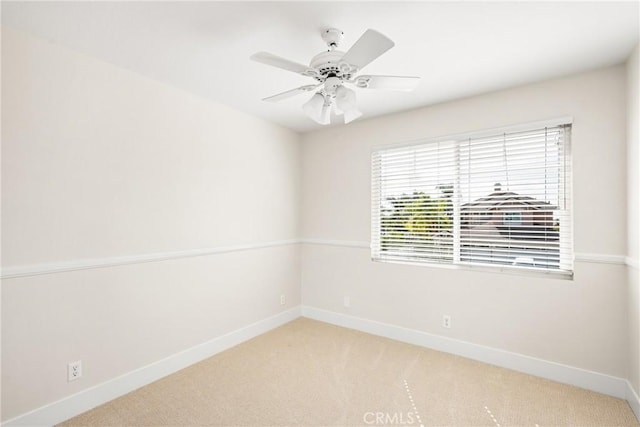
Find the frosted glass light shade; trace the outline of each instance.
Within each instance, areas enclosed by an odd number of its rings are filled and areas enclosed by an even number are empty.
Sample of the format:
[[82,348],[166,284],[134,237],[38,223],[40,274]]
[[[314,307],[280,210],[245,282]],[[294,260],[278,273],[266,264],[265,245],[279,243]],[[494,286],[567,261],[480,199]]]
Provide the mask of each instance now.
[[336,89],[336,104],[337,110],[342,111],[344,114],[345,123],[348,123],[360,117],[363,114],[357,109],[355,92],[352,90],[341,86]]
[[324,122],[324,108],[325,101],[323,95],[319,93],[315,93],[305,104],[303,104],[302,108],[306,115],[313,120],[321,124],[329,124]]
[[344,117],[345,123],[349,123],[354,120],[355,120],[361,116],[362,116],[362,112],[356,109],[352,109],[344,112]]

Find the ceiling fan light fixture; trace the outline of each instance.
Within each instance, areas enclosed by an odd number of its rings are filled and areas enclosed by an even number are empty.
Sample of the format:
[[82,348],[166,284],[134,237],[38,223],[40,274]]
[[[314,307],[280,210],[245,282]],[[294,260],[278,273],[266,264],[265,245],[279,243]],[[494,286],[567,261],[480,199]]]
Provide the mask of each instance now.
[[354,91],[343,86],[341,86],[336,89],[336,110],[343,112],[345,121],[345,123],[348,123],[359,118],[362,114],[358,109],[356,105],[356,96]]
[[331,104],[327,105],[323,104],[321,112],[319,124],[326,125],[330,124],[330,122]]
[[354,91],[343,86],[338,86],[335,91],[335,97],[338,108],[342,110],[347,110],[351,107],[355,108],[356,102],[356,96]]
[[321,124],[328,124],[323,122],[324,118],[323,115],[325,100],[324,96],[320,92],[316,92],[302,107],[303,111],[308,117],[317,122]]
[[341,87],[343,83],[341,79],[337,77],[331,77],[327,78],[324,84],[325,93],[330,94],[330,95],[335,94],[337,90]]
[[354,108],[354,109],[347,111],[344,112],[344,118],[345,124],[347,124],[359,118],[363,114],[358,109]]

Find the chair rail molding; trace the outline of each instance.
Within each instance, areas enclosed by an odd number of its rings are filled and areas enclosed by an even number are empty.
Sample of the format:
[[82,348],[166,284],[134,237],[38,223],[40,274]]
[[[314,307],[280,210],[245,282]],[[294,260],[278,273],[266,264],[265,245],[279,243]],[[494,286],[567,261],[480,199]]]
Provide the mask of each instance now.
[[160,252],[123,256],[110,257],[94,259],[85,259],[2,268],[0,278],[7,279],[80,270],[152,262],[191,257],[212,255],[226,253],[259,249],[296,244],[301,243],[297,238],[296,239],[282,240],[221,246],[168,252]]

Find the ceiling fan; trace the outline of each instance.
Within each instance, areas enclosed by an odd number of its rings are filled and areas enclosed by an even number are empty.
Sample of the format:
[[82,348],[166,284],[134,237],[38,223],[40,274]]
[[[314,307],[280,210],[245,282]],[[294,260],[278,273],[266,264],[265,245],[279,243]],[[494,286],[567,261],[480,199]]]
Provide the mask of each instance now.
[[343,115],[346,124],[363,115],[357,108],[355,92],[344,85],[351,84],[358,88],[383,89],[409,91],[415,88],[419,81],[420,77],[398,76],[368,75],[355,76],[360,70],[394,46],[394,42],[382,34],[369,28],[346,53],[337,49],[343,38],[343,32],[334,28],[324,30],[321,34],[329,49],[318,54],[312,58],[309,67],[265,52],[258,52],[251,56],[252,60],[316,79],[316,83],[303,86],[262,99],[265,101],[276,102],[304,92],[316,92],[302,107],[308,117],[323,125],[329,124],[332,109],[338,115]]

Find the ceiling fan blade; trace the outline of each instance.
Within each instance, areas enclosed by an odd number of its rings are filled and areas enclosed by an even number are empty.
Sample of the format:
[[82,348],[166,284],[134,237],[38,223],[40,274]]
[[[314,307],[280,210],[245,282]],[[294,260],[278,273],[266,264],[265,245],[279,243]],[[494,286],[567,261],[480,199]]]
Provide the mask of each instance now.
[[306,85],[297,88],[264,98],[263,101],[276,102],[285,99],[289,98],[303,92],[313,91],[321,85]]
[[297,73],[305,75],[311,70],[308,66],[291,61],[266,52],[259,52],[252,55],[250,59],[261,63]]
[[413,90],[418,84],[421,77],[401,76],[364,75],[362,75],[355,78],[353,82],[358,88],[381,89],[390,90],[409,91]]
[[340,61],[345,62],[360,69],[361,69],[380,56],[385,52],[394,46],[394,42],[382,34],[372,29],[368,29],[345,54]]

